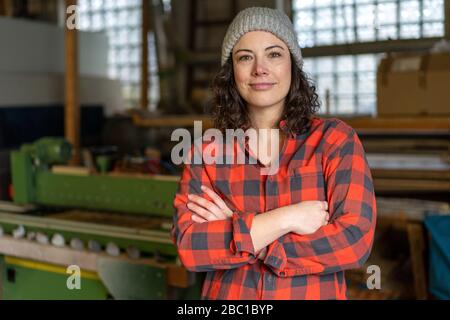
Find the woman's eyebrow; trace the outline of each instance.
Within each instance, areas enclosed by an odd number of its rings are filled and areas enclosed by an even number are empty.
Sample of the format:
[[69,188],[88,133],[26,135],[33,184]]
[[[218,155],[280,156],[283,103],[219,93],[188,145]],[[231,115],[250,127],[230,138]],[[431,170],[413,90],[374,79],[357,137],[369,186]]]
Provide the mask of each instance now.
[[235,54],[236,54],[242,51],[247,52],[253,53],[254,52],[248,49],[240,49],[236,51]]
[[[283,50],[284,50],[284,48],[278,45],[274,45],[267,47],[265,50],[265,51],[270,50],[275,48],[279,48]],[[253,51],[249,49],[239,49],[234,53],[236,54],[242,51],[247,52],[253,53]]]
[[272,45],[274,46],[270,46],[265,49],[265,51],[275,48],[279,48],[283,50],[284,50],[284,48],[278,45]]

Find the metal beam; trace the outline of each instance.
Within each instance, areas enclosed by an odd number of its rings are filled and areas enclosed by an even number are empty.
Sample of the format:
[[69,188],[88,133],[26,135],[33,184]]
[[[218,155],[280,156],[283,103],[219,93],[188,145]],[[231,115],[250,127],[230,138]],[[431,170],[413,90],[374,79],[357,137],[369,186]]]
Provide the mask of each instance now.
[[393,52],[427,50],[429,49],[438,41],[442,39],[439,37],[433,37],[435,38],[417,39],[393,40],[370,42],[345,44],[326,46],[320,46],[309,48],[303,48],[302,53],[304,57],[336,56],[337,55],[348,55],[363,54],[378,53]]

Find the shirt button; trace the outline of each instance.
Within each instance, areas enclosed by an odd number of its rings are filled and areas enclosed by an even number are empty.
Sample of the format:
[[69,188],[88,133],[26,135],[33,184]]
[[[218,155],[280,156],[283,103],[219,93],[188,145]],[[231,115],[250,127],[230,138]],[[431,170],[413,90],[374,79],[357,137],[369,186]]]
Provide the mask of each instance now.
[[280,276],[284,277],[285,276],[285,272],[280,272]]

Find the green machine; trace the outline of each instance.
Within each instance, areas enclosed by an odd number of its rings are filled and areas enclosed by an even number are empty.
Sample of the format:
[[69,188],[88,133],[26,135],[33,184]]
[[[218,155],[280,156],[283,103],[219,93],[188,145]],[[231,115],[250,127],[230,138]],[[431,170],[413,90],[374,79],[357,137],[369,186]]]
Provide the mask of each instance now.
[[[151,176],[109,173],[104,170],[100,173],[89,173],[58,169],[64,168],[71,156],[72,149],[70,144],[62,138],[43,138],[32,144],[25,145],[11,154],[13,193],[14,203],[0,203],[0,295],[2,299],[199,299],[203,275],[189,272],[180,264],[175,247],[170,238],[173,210],[173,198],[178,186],[178,176]],[[105,168],[105,159],[98,159],[99,166]]]

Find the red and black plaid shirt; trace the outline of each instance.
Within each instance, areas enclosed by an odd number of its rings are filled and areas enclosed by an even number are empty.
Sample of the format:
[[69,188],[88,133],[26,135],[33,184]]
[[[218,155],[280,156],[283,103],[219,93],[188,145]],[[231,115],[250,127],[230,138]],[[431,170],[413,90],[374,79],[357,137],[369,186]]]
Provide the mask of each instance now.
[[[274,175],[260,175],[260,164],[186,164],[179,185],[174,201],[176,211],[171,235],[181,261],[188,270],[206,273],[201,299],[346,299],[346,287],[344,270],[361,267],[369,256],[373,241],[376,218],[376,206],[372,178],[361,142],[353,129],[340,120],[314,118],[308,132],[286,138],[281,153],[278,173]],[[264,260],[257,259],[250,234],[254,216],[276,208],[308,200],[327,201],[329,205],[330,222],[311,235],[286,234],[270,244]],[[226,220],[197,223],[191,219],[192,213],[186,206],[188,193],[196,194],[211,200],[199,187],[205,184],[222,197],[233,213],[232,217]],[[210,143],[203,141],[202,150]],[[248,158],[252,153],[246,152]]]

